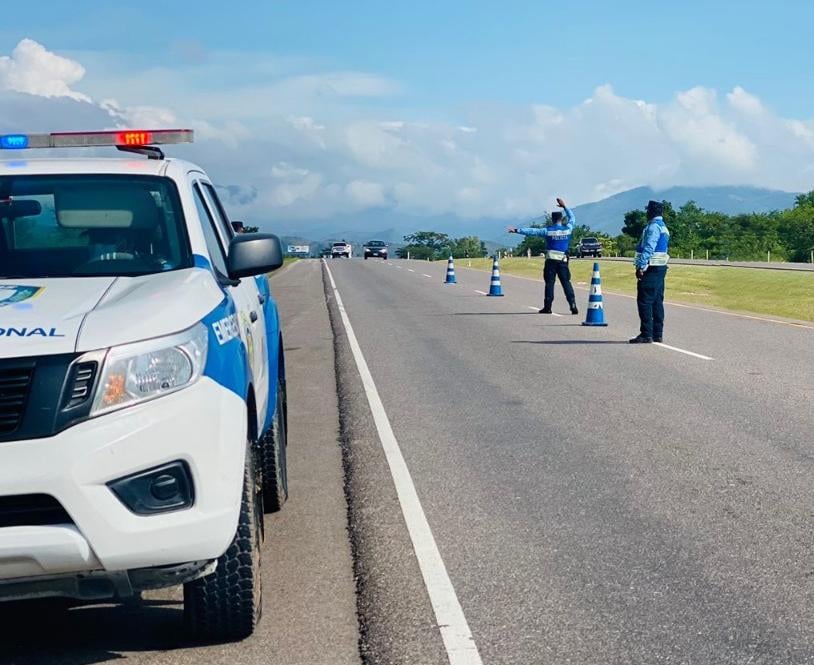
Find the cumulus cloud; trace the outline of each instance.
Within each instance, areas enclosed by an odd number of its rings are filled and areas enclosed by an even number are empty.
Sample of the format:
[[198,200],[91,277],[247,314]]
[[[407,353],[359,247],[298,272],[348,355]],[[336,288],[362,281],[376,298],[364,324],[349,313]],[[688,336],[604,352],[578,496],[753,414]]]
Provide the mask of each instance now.
[[[225,191],[234,216],[249,221],[285,220],[293,225],[374,209],[382,213],[502,218],[526,217],[552,207],[554,195],[562,194],[575,203],[596,200],[636,186],[743,184],[794,190],[809,190],[814,169],[814,121],[783,118],[742,86],[727,92],[698,87],[678,92],[663,104],[619,95],[610,84],[597,87],[583,102],[567,108],[545,104],[476,106],[452,115],[449,122],[422,119],[420,108],[399,108],[404,91],[396,82],[363,73],[345,72],[290,76],[268,74],[268,81],[226,88],[210,86],[207,74],[222,66],[217,53],[209,53],[197,74],[184,68],[122,74],[98,103],[82,90],[84,67],[26,39],[8,56],[0,57],[0,130],[80,129],[97,126],[187,126],[196,130],[196,144],[172,151],[201,163],[218,182],[229,183]],[[254,72],[272,72],[275,67],[258,61]],[[435,109],[427,109],[426,117],[436,117]]]
[[23,39],[12,52],[10,56],[0,56],[0,89],[32,94],[47,97],[65,97],[81,101],[91,101],[87,96],[70,88],[84,77],[85,69],[77,62],[50,52],[38,43],[30,39]]

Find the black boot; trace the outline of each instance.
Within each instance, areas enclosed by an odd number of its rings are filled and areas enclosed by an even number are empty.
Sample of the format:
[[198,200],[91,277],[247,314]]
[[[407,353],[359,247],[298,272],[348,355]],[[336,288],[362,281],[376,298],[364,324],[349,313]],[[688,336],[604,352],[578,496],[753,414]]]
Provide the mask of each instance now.
[[570,306],[570,310],[572,315],[578,315],[579,313],[576,303],[571,303]]
[[551,314],[552,312],[551,305],[550,303],[546,303],[542,309],[540,309],[538,313],[543,314]]
[[640,333],[638,336],[631,339],[628,341],[632,344],[653,343],[653,338],[646,336]]

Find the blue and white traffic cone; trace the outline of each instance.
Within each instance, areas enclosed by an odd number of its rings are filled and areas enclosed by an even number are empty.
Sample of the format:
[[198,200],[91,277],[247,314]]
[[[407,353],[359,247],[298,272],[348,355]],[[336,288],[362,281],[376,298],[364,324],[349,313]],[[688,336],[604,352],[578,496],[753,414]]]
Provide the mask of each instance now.
[[446,274],[446,278],[444,284],[457,284],[455,273],[453,257],[449,255]]
[[490,290],[487,296],[503,296],[501,282],[498,257],[496,255],[493,260],[493,265],[490,286]]
[[582,325],[587,326],[607,326],[604,316],[604,312],[599,263],[595,262],[593,268],[593,272],[591,282],[586,320]]

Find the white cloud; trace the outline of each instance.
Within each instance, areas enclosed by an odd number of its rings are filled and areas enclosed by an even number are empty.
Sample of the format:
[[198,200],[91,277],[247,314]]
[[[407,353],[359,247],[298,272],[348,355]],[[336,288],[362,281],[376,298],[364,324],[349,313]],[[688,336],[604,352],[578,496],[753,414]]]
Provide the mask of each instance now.
[[379,183],[362,180],[354,180],[347,185],[347,191],[352,200],[362,208],[371,208],[383,206],[386,200],[383,186]]
[[77,62],[50,52],[38,43],[30,39],[22,39],[9,56],[0,56],[0,90],[6,90],[20,92],[47,97],[66,97],[79,101],[91,101],[86,95],[73,90],[71,86],[79,82],[85,76],[85,69]]
[[[747,184],[793,190],[810,189],[814,163],[814,121],[784,118],[741,86],[727,92],[698,87],[679,92],[664,104],[618,95],[611,85],[600,86],[583,102],[569,108],[544,104],[471,107],[466,113],[448,111],[450,121],[433,120],[439,111],[401,104],[402,87],[388,79],[358,72],[291,74],[260,56],[207,52],[204,60],[140,72],[91,57],[87,79],[81,63],[52,53],[34,41],[24,39],[9,56],[0,57],[0,131],[64,129],[119,126],[193,127],[197,143],[172,152],[199,162],[224,186],[236,217],[262,223],[281,219],[295,224],[376,208],[417,215],[455,215],[462,218],[529,216],[551,208],[556,194],[576,203],[599,199],[639,185]],[[246,80],[235,79],[231,86],[210,85],[242,62]],[[93,67],[103,69],[104,77],[94,77]]]

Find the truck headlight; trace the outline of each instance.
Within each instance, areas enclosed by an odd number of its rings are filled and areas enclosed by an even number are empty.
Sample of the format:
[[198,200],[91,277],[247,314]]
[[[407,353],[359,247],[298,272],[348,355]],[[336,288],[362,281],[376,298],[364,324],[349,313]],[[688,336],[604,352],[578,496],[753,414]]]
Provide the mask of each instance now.
[[90,415],[95,416],[172,393],[192,384],[199,379],[205,366],[208,347],[208,329],[200,323],[187,330],[173,335],[111,348],[106,356]]

